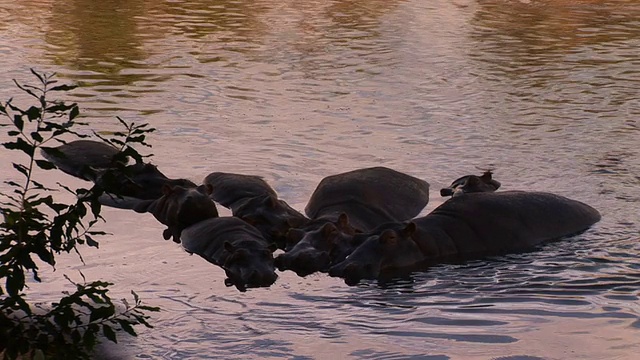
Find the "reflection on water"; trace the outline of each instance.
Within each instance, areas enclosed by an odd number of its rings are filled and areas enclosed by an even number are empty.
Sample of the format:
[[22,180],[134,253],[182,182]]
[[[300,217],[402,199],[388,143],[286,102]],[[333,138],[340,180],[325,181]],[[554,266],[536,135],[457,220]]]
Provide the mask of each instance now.
[[[14,2],[0,0],[0,99],[16,95],[10,78],[27,79],[29,66],[50,71],[83,85],[70,96],[83,108],[85,119],[101,129],[112,127],[116,114],[130,121],[149,122],[159,130],[151,136],[155,163],[171,177],[187,177],[199,183],[212,170],[263,175],[289,203],[302,210],[310,194],[323,176],[362,167],[385,165],[428,180],[436,190],[459,176],[491,166],[504,189],[547,190],[584,201],[600,210],[604,219],[586,233],[532,252],[467,263],[436,266],[423,273],[348,287],[339,280],[316,274],[303,279],[284,271],[273,287],[240,293],[224,286],[224,272],[160,239],[161,228],[152,217],[105,209],[105,230],[115,234],[101,241],[101,249],[84,251],[85,266],[72,259],[61,260],[55,275],[81,270],[88,278],[115,281],[117,297],[135,289],[146,302],[164,309],[154,320],[155,330],[141,330],[141,337],[105,349],[106,357],[186,359],[225,358],[489,359],[632,358],[638,352],[640,257],[640,147],[640,119],[639,4],[634,1],[612,0],[300,1],[135,1],[37,0]],[[32,285],[42,299],[53,298],[66,283],[56,281]],[[426,212],[442,202],[434,193]],[[10,162],[2,151],[2,171]],[[72,181],[60,173],[54,180]]]

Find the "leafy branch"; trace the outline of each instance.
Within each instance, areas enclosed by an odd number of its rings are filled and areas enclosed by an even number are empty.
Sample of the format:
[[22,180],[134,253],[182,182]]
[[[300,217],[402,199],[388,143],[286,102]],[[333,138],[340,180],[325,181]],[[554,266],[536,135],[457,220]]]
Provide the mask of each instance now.
[[[0,104],[0,116],[9,120],[0,124],[8,128],[9,140],[1,145],[8,150],[20,151],[28,156],[26,164],[12,162],[13,168],[23,178],[21,182],[10,180],[4,182],[12,191],[0,192],[0,208],[3,217],[0,226],[0,281],[0,323],[0,353],[6,359],[14,359],[20,356],[34,357],[44,355],[53,358],[90,358],[90,352],[97,342],[99,333],[111,341],[116,341],[116,331],[123,331],[135,337],[134,325],[150,326],[146,312],[159,311],[154,307],[144,306],[135,292],[133,306],[123,299],[124,310],[118,311],[108,294],[108,288],[112,283],[96,281],[77,283],[66,277],[75,287],[75,293],[67,292],[45,312],[40,306],[33,306],[27,302],[25,278],[29,272],[35,281],[40,282],[38,261],[55,267],[55,255],[75,251],[84,263],[77,246],[84,245],[99,247],[95,237],[106,233],[92,229],[97,222],[104,219],[100,216],[101,206],[97,199],[101,191],[96,185],[91,189],[73,189],[58,183],[61,188],[75,195],[77,200],[70,204],[56,201],[52,194],[56,191],[35,180],[36,169],[47,170],[54,169],[56,165],[46,160],[36,159],[37,150],[56,151],[43,145],[53,140],[64,143],[60,136],[89,137],[75,131],[74,127],[88,124],[76,121],[80,111],[76,103],[68,104],[63,101],[49,99],[51,92],[64,92],[76,88],[71,85],[57,85],[54,74],[43,74],[31,69],[38,82],[36,86],[14,82],[19,89],[35,100],[35,104],[25,109],[14,104],[12,99]],[[112,138],[108,139],[93,132],[100,139],[120,149],[112,161],[125,163],[129,157],[139,162],[143,157],[130,144],[135,143],[149,147],[145,140],[146,134],[155,130],[146,124],[137,125],[117,119],[126,130],[114,133]],[[90,211],[92,218],[88,221],[84,220]]]

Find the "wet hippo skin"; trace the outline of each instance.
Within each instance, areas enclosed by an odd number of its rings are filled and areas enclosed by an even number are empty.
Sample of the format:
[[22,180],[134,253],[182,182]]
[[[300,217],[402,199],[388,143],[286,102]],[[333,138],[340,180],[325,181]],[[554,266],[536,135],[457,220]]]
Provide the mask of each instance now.
[[403,173],[384,167],[373,167],[360,169],[326,177],[321,181],[312,195],[305,209],[307,216],[312,219],[327,218],[335,222],[340,214],[346,213],[352,226],[363,231],[372,229],[384,222],[408,220],[418,215],[427,204],[429,199],[429,184],[425,181]]
[[429,184],[425,181],[385,167],[373,167],[360,169],[326,177],[321,181],[312,195],[305,210],[312,220],[296,235],[289,236],[287,252],[276,257],[276,265],[281,270],[292,270],[302,277],[317,271],[327,271],[329,266],[343,260],[353,249],[358,242],[353,239],[357,233],[370,231],[383,223],[403,221],[416,217],[428,202],[429,196]]
[[94,182],[105,194],[98,198],[103,205],[127,209],[133,209],[142,200],[151,200],[160,198],[163,194],[162,188],[167,185],[173,186],[178,185],[185,187],[197,187],[194,183],[186,179],[171,179],[158,170],[156,166],[146,163],[127,164],[128,159],[119,149],[104,142],[91,140],[77,140],[52,148],[43,148],[42,155],[59,169],[64,172],[75,177]]
[[308,221],[305,216],[290,206],[283,200],[278,198],[277,194],[270,185],[259,176],[219,172],[214,172],[205,177],[203,183],[212,188],[211,199],[232,210],[232,215],[240,218],[257,228],[266,239],[275,243],[280,248],[284,249],[286,242],[286,233],[291,228],[304,226]]
[[531,250],[542,243],[581,232],[600,220],[599,212],[587,204],[549,193],[508,191],[492,193],[471,193],[464,196],[454,197],[441,205],[426,216],[404,223],[391,224],[377,234],[369,237],[342,262],[332,267],[329,272],[331,276],[343,277],[348,284],[353,284],[364,278],[376,278],[385,272],[405,268],[409,270],[414,267],[456,260],[462,260]]
[[172,186],[168,185],[163,187],[163,196],[155,200],[147,200],[139,202],[133,210],[140,213],[150,213],[161,223],[168,227],[163,233],[163,237],[167,240],[173,237],[173,241],[179,243],[180,241],[181,232],[188,227],[201,221],[219,216],[214,202],[210,199],[209,195],[211,190],[206,186],[202,185],[196,188],[187,188],[180,186]]
[[229,286],[233,285],[242,291],[252,287],[267,287],[273,284],[277,278],[273,262],[272,250],[269,243],[260,233],[257,229],[237,217],[219,217],[201,221],[183,230],[181,237],[183,248],[189,252],[197,254],[210,262],[223,268],[227,276],[225,283]]

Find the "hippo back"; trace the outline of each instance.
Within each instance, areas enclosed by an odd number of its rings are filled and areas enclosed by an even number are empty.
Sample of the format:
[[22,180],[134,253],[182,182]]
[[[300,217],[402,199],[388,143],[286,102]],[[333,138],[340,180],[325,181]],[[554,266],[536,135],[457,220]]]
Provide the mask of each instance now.
[[278,277],[275,271],[273,256],[268,242],[262,236],[259,231],[239,218],[231,217],[222,217],[203,220],[185,229],[182,234],[182,247],[189,252],[197,254],[206,260],[223,268],[227,277],[224,282],[228,287],[233,285],[241,291],[254,287],[267,287],[273,284]]
[[102,187],[107,193],[124,197],[136,198],[142,200],[154,200],[163,196],[163,188],[166,186],[174,186],[178,185],[187,188],[196,188],[196,184],[186,179],[171,179],[158,170],[157,166],[147,163],[138,163],[120,168],[106,169],[99,172],[99,176],[96,180],[96,184]]
[[270,195],[277,197],[276,192],[259,176],[219,172],[214,172],[205,177],[203,183],[212,187],[211,198],[223,206],[229,208],[235,203],[243,199],[266,195]]
[[60,170],[72,176],[91,181],[95,180],[94,169],[106,169],[114,166],[114,158],[120,151],[115,147],[104,142],[89,140],[76,140],[57,147],[51,148],[43,147],[41,152],[44,157],[55,165]]
[[144,200],[139,202],[132,210],[141,213],[149,212],[160,222],[168,227],[164,232],[163,237],[167,240],[172,237],[175,242],[180,242],[180,233],[186,228],[203,220],[211,218],[218,217],[218,213],[215,204],[209,197],[210,192],[207,186],[203,185],[196,188],[188,188],[180,186],[170,186],[168,185],[163,188],[163,196],[155,200]]
[[429,201],[429,184],[425,181],[403,173],[384,167],[374,167],[361,169],[326,177],[321,181],[312,195],[304,211],[311,219],[323,217],[329,214],[333,216],[343,212],[347,213],[352,223],[356,224],[360,222],[365,223],[368,229],[385,222],[408,220],[418,215]]
[[534,192],[507,191],[492,193],[472,193],[459,197],[454,197],[441,205],[424,218],[414,220],[419,229],[425,229],[434,236],[446,237],[452,240],[457,255],[463,256],[479,253],[489,255],[531,248],[543,242],[575,234],[585,230],[600,220],[599,212],[587,204],[550,193]]
[[220,265],[220,254],[223,250],[225,241],[233,242],[240,237],[239,234],[243,234],[253,239],[260,239],[265,247],[268,245],[258,230],[252,226],[238,218],[232,217],[219,217],[206,219],[190,226],[183,230],[181,236],[181,245],[188,252],[197,254],[212,263]]

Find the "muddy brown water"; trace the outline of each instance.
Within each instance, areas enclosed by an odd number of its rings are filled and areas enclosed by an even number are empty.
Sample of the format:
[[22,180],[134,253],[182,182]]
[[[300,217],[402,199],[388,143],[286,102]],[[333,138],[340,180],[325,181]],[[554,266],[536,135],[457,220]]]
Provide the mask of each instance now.
[[[601,212],[604,219],[584,234],[548,245],[535,252],[442,266],[388,282],[366,281],[352,287],[320,273],[303,278],[284,271],[272,287],[241,292],[224,286],[224,272],[161,238],[162,227],[151,216],[105,208],[102,229],[112,234],[101,239],[99,250],[83,249],[84,265],[74,256],[61,256],[55,272],[45,271],[43,284],[32,284],[32,297],[45,303],[70,287],[61,274],[113,281],[113,297],[126,297],[134,289],[146,303],[164,309],[151,319],[155,329],[141,329],[139,338],[122,338],[118,345],[107,344],[98,351],[103,357],[117,359],[248,359],[636,359],[640,350],[640,2],[608,0],[488,0],[180,1],[0,0],[0,99],[18,95],[10,79],[31,80],[28,68],[57,72],[61,80],[80,84],[67,98],[80,104],[84,118],[96,129],[116,130],[115,115],[137,123],[148,122],[158,129],[150,138],[154,162],[168,175],[201,181],[210,171],[223,171],[262,175],[291,204],[301,211],[317,183],[326,175],[380,164],[430,181],[433,195],[425,213],[441,203],[437,190],[459,176],[492,167],[504,190],[545,190],[589,203]],[[0,151],[2,180],[11,178],[12,152]],[[77,186],[84,183],[51,171],[43,176]]]

